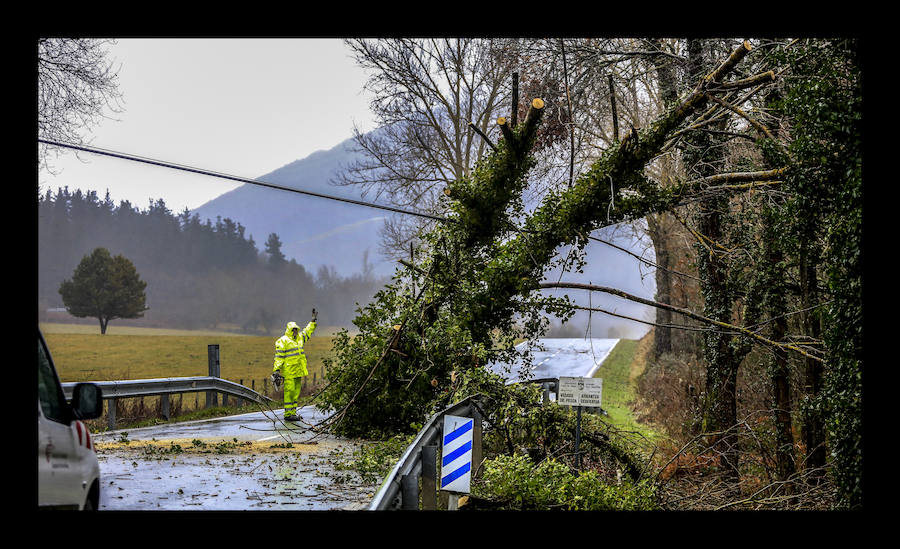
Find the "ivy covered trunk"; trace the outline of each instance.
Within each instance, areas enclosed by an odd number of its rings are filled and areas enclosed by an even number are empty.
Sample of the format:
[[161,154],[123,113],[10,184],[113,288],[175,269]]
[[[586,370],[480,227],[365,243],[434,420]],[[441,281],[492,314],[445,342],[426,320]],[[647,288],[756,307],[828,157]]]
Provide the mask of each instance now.
[[[777,478],[784,483],[784,493],[790,495],[795,491],[791,479],[796,470],[792,424],[792,409],[790,389],[790,374],[787,351],[781,348],[775,348],[770,359],[769,374],[771,379],[773,416],[775,427],[776,448],[775,453]],[[766,294],[765,309],[771,323],[771,339],[775,341],[784,341],[787,335],[786,276],[784,252],[780,249],[776,233],[779,228],[775,212],[770,208],[764,206],[763,217],[763,247],[765,262],[762,268]]]
[[[704,432],[711,433],[710,448],[722,456],[722,463],[733,480],[737,481],[739,476],[738,470],[739,452],[738,442],[733,429],[737,423],[737,409],[736,398],[737,376],[740,359],[732,350],[731,335],[721,328],[712,327],[705,333],[703,352],[706,363],[706,379],[702,428]],[[714,251],[698,244],[698,261],[705,316],[723,322],[730,322],[733,303],[729,295],[726,278],[726,267]],[[719,242],[723,235],[721,227],[721,213],[723,205],[721,200],[702,202],[699,228],[702,235],[713,242]]]
[[[864,447],[862,437],[863,320],[862,255],[862,161],[861,157],[862,81],[856,40],[838,39],[824,43],[810,40],[809,47],[787,51],[784,56],[793,77],[786,81],[782,110],[792,123],[788,150],[793,164],[788,182],[797,197],[795,233],[799,236],[800,277],[804,306],[810,308],[804,320],[806,335],[815,337],[820,329],[825,352],[824,366],[805,364],[804,435],[811,465],[824,461],[822,431],[823,419],[831,463],[830,472],[836,487],[837,508],[856,508],[862,505]],[[817,266],[822,269],[822,293],[819,288]]]
[[[823,386],[824,367],[821,361],[807,357],[804,362],[803,387],[803,406],[801,407],[802,435],[806,450],[805,467],[813,472],[812,476],[822,478],[826,462],[826,435],[824,414],[820,403]],[[800,282],[803,330],[805,335],[813,340],[820,340],[822,336],[821,321],[822,316],[817,307],[820,301],[819,284],[816,266],[820,260],[812,258],[811,243],[805,238],[801,243],[800,264]]]
[[[710,434],[708,444],[712,451],[721,457],[721,464],[733,481],[739,480],[738,466],[739,450],[736,437],[730,432],[736,423],[736,404],[737,364],[731,351],[730,336],[714,325],[703,335],[703,354],[706,365],[706,371],[701,430]],[[695,247],[705,316],[723,322],[731,322],[732,303],[727,286],[727,267],[717,250],[724,238],[723,217],[728,209],[728,201],[719,195],[700,201],[696,220],[699,234]],[[706,177],[714,174],[722,161],[721,150],[710,133],[702,130],[693,132],[686,139],[683,153],[684,163],[690,177]],[[705,55],[705,40],[688,40],[689,75],[693,81],[702,78],[705,64],[709,62]]]

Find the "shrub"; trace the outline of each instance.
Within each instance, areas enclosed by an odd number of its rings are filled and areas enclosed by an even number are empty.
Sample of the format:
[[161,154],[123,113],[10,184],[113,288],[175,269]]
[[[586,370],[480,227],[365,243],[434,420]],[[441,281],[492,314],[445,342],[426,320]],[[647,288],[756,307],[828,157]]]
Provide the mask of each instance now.
[[593,471],[578,474],[571,471],[569,467],[551,458],[536,465],[523,455],[503,455],[485,462],[483,475],[475,487],[475,495],[500,504],[503,508],[519,510],[647,510],[658,509],[655,486],[648,480],[632,481],[625,479],[615,484],[608,483]]

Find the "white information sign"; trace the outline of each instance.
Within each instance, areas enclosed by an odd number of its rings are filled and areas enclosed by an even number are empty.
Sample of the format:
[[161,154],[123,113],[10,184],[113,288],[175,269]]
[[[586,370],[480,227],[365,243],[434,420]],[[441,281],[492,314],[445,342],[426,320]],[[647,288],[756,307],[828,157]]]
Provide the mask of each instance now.
[[560,377],[557,395],[557,402],[561,405],[592,407],[601,407],[602,383],[602,379],[598,378],[574,377]]

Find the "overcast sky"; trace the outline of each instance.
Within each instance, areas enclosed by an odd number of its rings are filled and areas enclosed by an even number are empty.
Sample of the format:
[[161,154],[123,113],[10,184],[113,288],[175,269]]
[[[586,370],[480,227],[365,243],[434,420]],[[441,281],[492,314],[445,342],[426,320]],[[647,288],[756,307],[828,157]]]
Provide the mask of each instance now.
[[[337,39],[122,39],[108,51],[119,71],[119,90],[123,95],[123,112],[111,115],[86,136],[92,146],[252,179],[319,150],[329,149],[351,137],[354,123],[364,132],[375,128],[367,94],[363,90],[367,74],[355,64],[347,47]],[[162,198],[174,213],[195,208],[240,184],[235,182],[86,153],[67,152],[53,161],[56,175],[40,171],[39,182],[42,194],[48,187],[55,193],[58,187],[96,191],[102,201],[108,188],[112,201],[128,200],[144,210],[152,199]]]

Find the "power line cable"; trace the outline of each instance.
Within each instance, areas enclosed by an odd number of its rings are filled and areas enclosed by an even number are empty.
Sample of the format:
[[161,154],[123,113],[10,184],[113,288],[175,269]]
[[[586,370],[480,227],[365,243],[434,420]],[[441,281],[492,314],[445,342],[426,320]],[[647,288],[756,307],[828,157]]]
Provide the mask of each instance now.
[[[159,160],[110,150],[97,147],[89,147],[38,138],[38,142],[50,145],[116,158],[127,160],[204,175],[280,190],[331,200],[384,210],[398,213],[426,218],[442,222],[456,222],[456,220],[423,212],[404,209],[385,205],[347,198],[334,196],[241,177]],[[590,238],[627,252],[628,251],[595,237]],[[519,233],[527,233],[532,231],[512,226],[512,230]]]
[[257,180],[205,170],[193,167],[119,152],[95,147],[89,147],[54,141],[38,139],[38,142],[54,146],[62,147],[105,156],[127,160],[209,176],[280,190],[332,200],[404,214],[427,218],[443,222],[455,222],[455,220],[423,212],[408,210],[390,206],[353,199],[328,195],[311,191],[293,188]]

